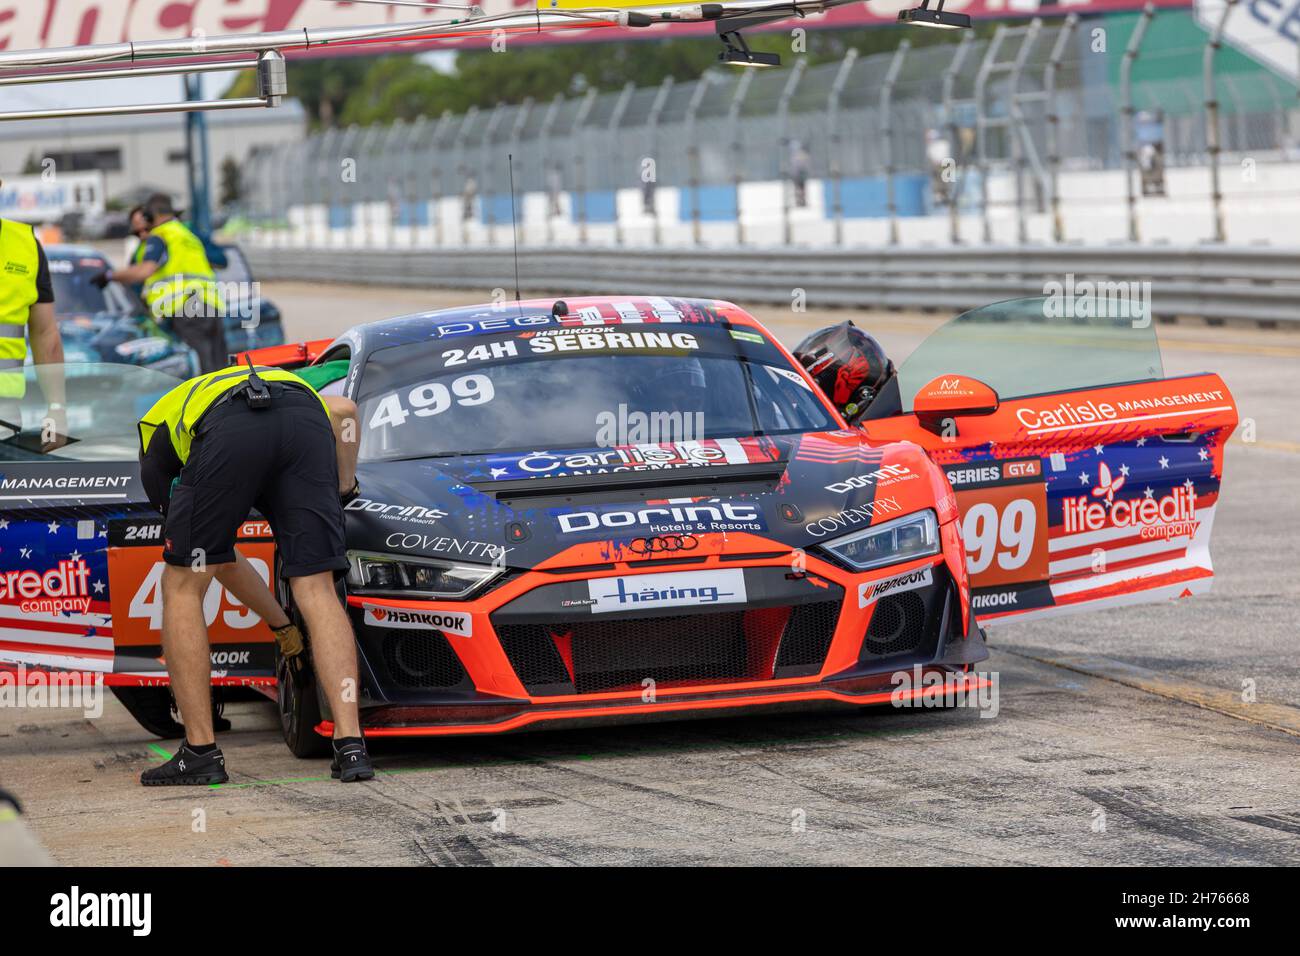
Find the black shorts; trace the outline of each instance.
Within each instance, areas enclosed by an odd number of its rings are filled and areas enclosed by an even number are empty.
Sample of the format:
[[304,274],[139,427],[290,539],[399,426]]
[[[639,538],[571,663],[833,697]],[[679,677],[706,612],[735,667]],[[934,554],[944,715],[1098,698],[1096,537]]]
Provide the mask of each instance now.
[[273,399],[269,409],[252,410],[240,394],[212,408],[201,417],[188,460],[168,504],[164,527],[164,560],[173,565],[220,564],[234,561],[237,531],[254,507],[270,522],[286,578],[347,569],[343,512],[339,495],[335,441],[329,420],[318,398],[299,388],[272,384]]

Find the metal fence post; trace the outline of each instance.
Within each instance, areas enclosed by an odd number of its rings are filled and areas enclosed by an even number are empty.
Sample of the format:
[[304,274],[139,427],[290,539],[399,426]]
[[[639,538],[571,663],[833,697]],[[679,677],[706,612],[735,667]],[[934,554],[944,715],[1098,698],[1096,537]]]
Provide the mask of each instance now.
[[[607,127],[610,144],[618,142],[617,130],[622,121],[636,85],[629,81],[624,86],[613,108]],[[615,243],[619,245],[623,244],[624,240],[618,202],[619,192],[617,177],[614,182],[613,195],[613,207]]]
[[1133,242],[1140,242],[1135,179],[1136,152],[1133,141],[1135,109],[1133,102],[1131,73],[1133,65],[1140,53],[1140,48],[1155,11],[1154,3],[1147,3],[1130,39],[1122,59],[1120,70],[1120,80],[1122,100],[1121,117],[1122,121],[1121,138],[1126,194],[1128,229],[1128,239]]
[[880,94],[880,106],[882,125],[882,147],[886,185],[887,208],[889,221],[889,245],[899,244],[899,228],[897,218],[897,205],[894,178],[894,164],[892,104],[893,89],[910,45],[909,39],[902,39],[891,60]]
[[[469,245],[469,218],[472,213],[472,203],[465,203],[464,185],[469,174],[465,161],[465,138],[469,128],[478,114],[478,106],[471,106],[462,116],[456,135],[453,141],[453,148],[456,154],[458,177],[462,185],[462,204],[460,222],[461,230],[460,244],[463,248]],[[476,187],[475,196],[478,191]]]
[[962,150],[953,99],[953,92],[956,80],[968,54],[974,44],[974,34],[968,31],[962,38],[949,65],[944,71],[942,79],[942,101],[954,173],[954,180],[948,193],[950,242],[955,245],[960,244],[959,212],[958,203],[964,178],[958,169],[958,159]]
[[1219,105],[1215,89],[1214,68],[1215,57],[1222,44],[1222,39],[1228,19],[1235,7],[1237,0],[1227,0],[1215,29],[1205,47],[1203,57],[1203,75],[1205,102],[1207,152],[1210,164],[1212,211],[1215,242],[1226,242],[1226,227],[1222,205],[1219,164],[1221,149],[1221,137],[1219,123]]
[[976,145],[976,167],[979,173],[980,198],[982,221],[982,239],[987,244],[992,242],[992,225],[990,216],[988,194],[988,148],[987,143],[989,118],[986,113],[985,98],[988,81],[996,62],[996,55],[1007,34],[1007,26],[999,24],[996,29],[978,71],[975,84],[976,122],[977,126]]
[[495,198],[497,194],[495,174],[495,160],[496,151],[492,149],[493,139],[506,107],[505,102],[498,102],[489,115],[488,120],[480,141],[480,168],[482,176],[482,182],[479,192],[485,203],[484,210],[486,221],[488,246],[496,246],[496,227],[497,223]]
[[1024,196],[1025,145],[1021,138],[1024,131],[1024,116],[1020,106],[1020,81],[1026,64],[1041,30],[1042,18],[1035,17],[1030,22],[1019,46],[1010,77],[1008,96],[1008,115],[1010,121],[1007,128],[1010,141],[1012,167],[1014,171],[1017,227],[1017,241],[1023,245],[1028,242],[1028,235]]
[[[434,168],[434,187],[430,201],[432,212],[435,245],[439,247],[443,246],[445,239],[442,210],[442,178],[445,171],[441,168]],[[445,110],[433,130],[430,143],[430,155],[438,155],[443,137],[449,129],[453,120],[453,115],[450,110]]]
[[1059,191],[1061,158],[1060,139],[1060,114],[1056,92],[1056,84],[1061,62],[1079,21],[1079,14],[1073,13],[1068,15],[1058,34],[1044,73],[1045,125],[1044,133],[1047,154],[1049,199],[1052,222],[1053,240],[1059,243],[1064,241],[1064,228]]
[[741,75],[728,110],[728,125],[731,143],[733,174],[733,185],[735,192],[736,230],[736,241],[738,246],[744,246],[745,236],[740,196],[743,179],[741,158],[743,154],[739,133],[739,116],[742,105],[756,71],[748,68]]
[[538,141],[538,149],[543,171],[543,185],[547,196],[545,209],[546,241],[547,245],[554,245],[554,219],[550,205],[550,190],[549,169],[551,165],[550,148],[550,133],[558,115],[559,110],[564,100],[562,94],[556,93],[548,107],[539,130]]
[[[660,85],[646,120],[648,135],[647,141],[653,145],[656,141],[656,133],[660,117],[675,83],[673,76],[666,76]],[[654,164],[654,188],[652,192],[652,223],[654,244],[657,246],[662,244],[662,235],[658,196],[658,175],[657,160],[651,157]]]
[[778,118],[781,153],[779,167],[782,183],[782,207],[783,239],[785,246],[793,243],[791,211],[792,202],[789,161],[789,105],[807,66],[807,57],[800,57],[796,62],[788,78],[778,101]]
[[828,174],[832,187],[832,211],[834,226],[834,245],[843,245],[843,211],[842,190],[843,168],[840,157],[842,142],[839,118],[840,101],[851,71],[859,55],[857,48],[849,48],[838,68],[827,99],[827,122],[829,135]]
[[[526,97],[518,109],[510,134],[509,157],[518,155],[519,145],[523,131],[534,104],[533,97]],[[525,244],[526,210],[520,201],[517,207],[513,188],[513,169],[507,182],[511,187],[512,229],[519,245]]]
[[697,245],[702,243],[699,194],[700,182],[698,142],[694,134],[697,115],[704,95],[711,81],[712,74],[705,72],[695,82],[684,120],[688,162],[688,185],[691,195],[692,242]]
[[[585,149],[579,148],[575,160],[576,174],[575,191],[579,200],[579,245],[586,245],[588,240],[587,186]],[[595,103],[597,92],[593,86],[586,93],[575,118],[570,140],[575,140],[580,133],[585,136],[586,132],[584,125]]]

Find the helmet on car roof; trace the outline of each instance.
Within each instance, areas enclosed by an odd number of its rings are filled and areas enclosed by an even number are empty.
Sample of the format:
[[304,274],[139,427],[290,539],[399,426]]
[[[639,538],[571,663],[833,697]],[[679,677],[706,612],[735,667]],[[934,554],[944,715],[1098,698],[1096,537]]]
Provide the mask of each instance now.
[[834,405],[851,421],[863,412],[895,372],[893,364],[877,341],[870,335],[854,326],[850,320],[837,325],[825,327],[807,336],[794,350],[794,354]]

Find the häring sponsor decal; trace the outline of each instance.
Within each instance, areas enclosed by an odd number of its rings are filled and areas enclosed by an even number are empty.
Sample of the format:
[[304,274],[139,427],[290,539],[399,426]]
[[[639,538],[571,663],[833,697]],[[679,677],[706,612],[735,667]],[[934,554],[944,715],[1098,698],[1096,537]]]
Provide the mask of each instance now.
[[398,608],[369,604],[363,604],[365,624],[386,628],[435,630],[466,637],[472,636],[472,619],[469,613],[440,610],[417,610]]
[[859,608],[865,608],[874,604],[881,598],[893,593],[900,593],[925,587],[932,583],[932,570],[930,565],[892,577],[858,584],[858,598]]

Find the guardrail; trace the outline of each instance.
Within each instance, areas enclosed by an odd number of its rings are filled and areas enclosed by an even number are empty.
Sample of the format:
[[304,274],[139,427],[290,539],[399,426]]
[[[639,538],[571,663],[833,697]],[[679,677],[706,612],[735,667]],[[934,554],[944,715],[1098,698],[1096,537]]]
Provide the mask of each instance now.
[[[744,303],[792,303],[802,298],[808,307],[962,310],[1006,298],[1044,294],[1047,282],[1149,282],[1153,315],[1159,318],[1201,317],[1209,320],[1300,323],[1300,247],[1154,246],[1119,245],[1103,247],[937,247],[850,250],[682,248],[678,249],[572,248],[519,250],[520,289],[525,298],[542,294],[646,294],[712,297]],[[441,288],[514,289],[515,264],[510,250],[346,250],[252,247],[247,250],[258,278]]]

